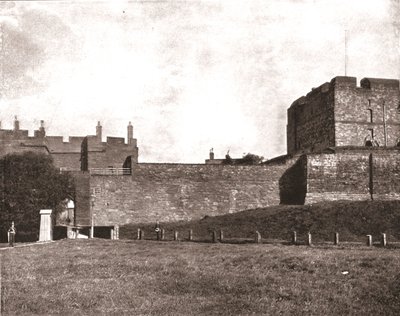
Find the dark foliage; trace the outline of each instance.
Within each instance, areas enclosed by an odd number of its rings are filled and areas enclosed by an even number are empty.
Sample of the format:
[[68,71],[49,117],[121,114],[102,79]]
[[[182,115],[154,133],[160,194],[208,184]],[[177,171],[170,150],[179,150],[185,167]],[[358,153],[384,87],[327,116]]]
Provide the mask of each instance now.
[[70,175],[66,174],[62,174],[54,167],[50,156],[31,152],[21,154],[11,154],[3,157],[0,161],[0,190],[1,194],[0,207],[0,241],[6,241],[7,237],[7,231],[10,225],[11,221],[14,221],[17,230],[16,241],[38,241],[40,218],[40,209],[52,209],[54,213],[60,210],[64,201],[68,198],[73,200],[74,194],[73,182]]
[[264,157],[249,153],[248,153],[239,159],[233,159],[227,154],[224,159],[223,164],[230,165],[256,165],[260,164],[264,161]]

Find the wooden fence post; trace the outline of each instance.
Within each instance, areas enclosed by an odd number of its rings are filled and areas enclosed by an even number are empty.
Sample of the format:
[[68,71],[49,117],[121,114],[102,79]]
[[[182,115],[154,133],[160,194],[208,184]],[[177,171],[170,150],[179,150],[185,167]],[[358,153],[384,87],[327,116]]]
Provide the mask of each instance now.
[[381,245],[382,247],[386,247],[387,245],[387,241],[386,234],[384,233],[382,233],[381,238]]
[[223,242],[224,237],[223,230],[220,230],[219,233],[219,238],[220,242]]
[[191,228],[189,231],[188,240],[191,241],[193,240],[193,231]]
[[297,235],[296,231],[293,231],[292,234],[292,244],[296,245],[297,243]]
[[217,234],[215,230],[212,232],[212,242],[215,243],[217,242]]
[[160,240],[164,240],[165,236],[165,229],[161,229],[160,234]]
[[367,235],[367,246],[371,247],[372,245],[372,235]]
[[261,234],[257,231],[255,231],[255,243],[261,243]]
[[178,241],[178,231],[174,231],[174,241]]
[[309,246],[313,245],[312,244],[312,236],[310,232],[308,232],[307,237],[306,245],[307,244]]
[[144,240],[144,230],[140,230],[140,240]]
[[339,243],[339,233],[337,232],[335,232],[334,237],[334,245],[338,245]]

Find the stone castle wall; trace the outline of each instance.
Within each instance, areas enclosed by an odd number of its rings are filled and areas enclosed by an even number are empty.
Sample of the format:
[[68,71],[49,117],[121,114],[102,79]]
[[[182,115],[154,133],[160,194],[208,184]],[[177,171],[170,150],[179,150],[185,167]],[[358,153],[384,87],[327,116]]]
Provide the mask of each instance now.
[[307,155],[307,190],[305,200],[307,204],[329,200],[358,200],[381,199],[400,199],[400,184],[399,179],[400,175],[399,150],[377,150],[369,151],[351,150],[347,152],[340,152],[328,154],[317,154]]
[[306,96],[296,100],[288,110],[287,139],[287,150],[288,154],[293,154],[299,152],[309,152],[322,150],[328,147],[334,146],[334,92],[333,88],[330,84],[326,83],[308,93]]
[[357,87],[356,78],[348,77],[339,77],[332,83],[335,87],[335,146],[364,146],[366,138],[370,138],[372,135],[379,146],[385,146],[385,134],[386,136],[386,146],[395,146],[400,136],[400,122],[399,107],[400,103],[399,82],[396,80],[364,78],[361,82],[361,87]]
[[101,142],[95,137],[87,137],[85,148],[83,150],[83,159],[88,162],[83,170],[88,170],[92,168],[122,168],[127,157],[132,157],[132,162],[138,162],[138,149],[136,139],[132,139],[127,145],[124,138],[114,137],[107,137],[106,142]]
[[310,153],[319,152],[329,147],[352,146],[365,146],[367,140],[373,141],[373,146],[396,146],[400,140],[400,101],[399,80],[365,78],[361,80],[361,86],[357,87],[357,79],[353,77],[337,77],[313,90],[305,96],[295,101],[288,110],[287,139],[287,148],[288,154]]
[[132,176],[111,176],[91,175],[90,180],[90,190],[94,197],[93,213],[96,226],[107,226],[116,224],[145,223],[160,221],[171,221],[199,219],[205,216],[212,216],[241,211],[247,209],[279,204],[280,198],[279,181],[285,171],[294,161],[290,160],[282,164],[246,166],[174,164],[133,164]]
[[[30,151],[42,152],[52,156],[56,167],[83,170],[74,174],[76,186],[74,226],[90,226],[92,219],[95,226],[107,226],[164,221],[192,220],[254,208],[280,204],[303,204],[332,200],[400,199],[400,165],[398,161],[400,148],[400,97],[398,80],[375,79],[367,78],[361,80],[361,86],[357,88],[356,77],[336,77],[295,101],[288,110],[287,139],[288,155],[276,158],[262,165],[247,166],[215,164],[218,160],[208,160],[208,164],[139,164],[137,143],[133,136],[133,126],[129,122],[127,145],[124,138],[107,137],[106,143],[102,141],[100,121],[96,128],[96,136],[70,137],[67,143],[59,136],[46,136],[43,126],[30,137],[27,131],[19,129],[19,123],[16,119],[14,130],[0,130],[0,155]],[[128,168],[128,172],[99,174],[92,169],[101,168],[111,170],[122,167]],[[367,146],[367,141],[371,141],[371,147]]]

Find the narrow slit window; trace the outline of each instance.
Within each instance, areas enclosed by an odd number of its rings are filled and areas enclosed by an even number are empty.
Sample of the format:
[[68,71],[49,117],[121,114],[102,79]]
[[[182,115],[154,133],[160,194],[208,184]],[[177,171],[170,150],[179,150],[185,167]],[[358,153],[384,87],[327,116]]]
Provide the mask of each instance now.
[[373,110],[372,109],[368,109],[368,119],[370,123],[373,123]]

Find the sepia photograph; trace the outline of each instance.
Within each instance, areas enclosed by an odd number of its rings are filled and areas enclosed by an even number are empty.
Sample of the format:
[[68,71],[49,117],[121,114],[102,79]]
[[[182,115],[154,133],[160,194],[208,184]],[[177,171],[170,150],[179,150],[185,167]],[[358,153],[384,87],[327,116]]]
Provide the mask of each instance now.
[[0,315],[400,315],[400,0],[62,0],[0,1]]

